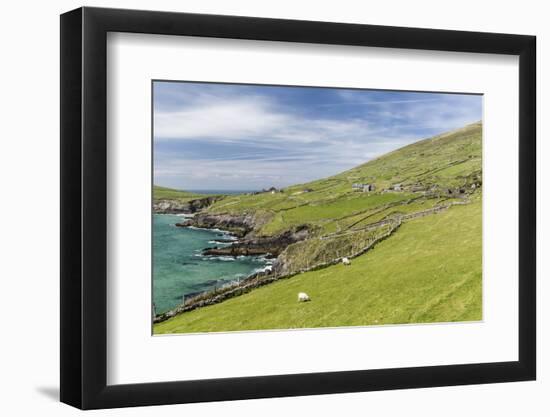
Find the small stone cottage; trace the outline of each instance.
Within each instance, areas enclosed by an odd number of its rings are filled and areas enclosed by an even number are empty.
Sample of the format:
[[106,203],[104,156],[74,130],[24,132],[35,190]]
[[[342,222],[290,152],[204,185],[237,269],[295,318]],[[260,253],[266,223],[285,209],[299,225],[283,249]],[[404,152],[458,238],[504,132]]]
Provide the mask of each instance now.
[[375,190],[375,186],[374,184],[354,183],[352,185],[352,190],[356,191],[369,192],[373,191]]

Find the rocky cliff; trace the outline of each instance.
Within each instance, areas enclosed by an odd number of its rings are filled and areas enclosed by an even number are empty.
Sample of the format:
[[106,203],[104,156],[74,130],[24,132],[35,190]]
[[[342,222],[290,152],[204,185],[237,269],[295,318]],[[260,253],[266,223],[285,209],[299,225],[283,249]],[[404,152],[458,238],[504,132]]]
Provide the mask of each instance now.
[[209,206],[215,202],[223,198],[222,196],[211,196],[207,197],[185,201],[168,199],[163,199],[155,200],[153,204],[153,212],[159,214],[193,214]]
[[295,230],[286,232],[278,236],[266,237],[257,237],[249,239],[243,239],[227,247],[212,248],[208,248],[203,251],[203,255],[214,255],[218,256],[223,255],[227,256],[256,255],[266,255],[270,257],[276,257],[290,245],[297,242],[307,239],[309,235],[309,230],[305,227],[300,227]]

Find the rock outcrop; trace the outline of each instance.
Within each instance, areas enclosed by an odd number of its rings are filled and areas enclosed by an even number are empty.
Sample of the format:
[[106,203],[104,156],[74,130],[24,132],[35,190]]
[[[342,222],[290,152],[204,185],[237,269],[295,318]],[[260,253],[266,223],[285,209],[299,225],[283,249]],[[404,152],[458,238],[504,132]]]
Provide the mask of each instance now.
[[210,196],[208,197],[200,198],[187,201],[171,200],[163,199],[154,201],[153,206],[153,211],[158,214],[193,214],[209,206],[215,202],[223,198],[222,196]]
[[310,231],[307,226],[301,226],[274,236],[265,236],[257,235],[258,231],[266,220],[264,216],[256,214],[202,213],[197,213],[195,216],[175,225],[179,227],[193,227],[209,229],[220,229],[231,233],[239,238],[230,245],[221,247],[207,248],[203,250],[203,254],[209,256],[242,256],[267,255],[271,257],[277,257],[288,245],[307,239],[310,235]]
[[260,227],[264,220],[257,215],[247,214],[240,214],[238,215],[226,213],[222,213],[218,214],[214,213],[197,213],[194,217],[175,225],[179,227],[187,227],[191,226],[200,228],[215,229],[221,229],[229,232],[241,238],[252,233]]
[[203,255],[228,256],[234,256],[265,255],[275,258],[291,244],[307,239],[310,233],[307,227],[302,226],[294,230],[285,232],[283,234],[271,237],[257,237],[249,239],[243,239],[227,247],[209,248],[203,250]]

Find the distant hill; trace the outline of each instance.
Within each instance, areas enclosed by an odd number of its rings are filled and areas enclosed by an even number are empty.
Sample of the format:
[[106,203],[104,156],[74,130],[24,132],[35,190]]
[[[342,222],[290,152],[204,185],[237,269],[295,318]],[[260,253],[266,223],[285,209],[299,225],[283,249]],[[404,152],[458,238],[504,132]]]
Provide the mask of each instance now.
[[462,187],[480,181],[481,173],[482,141],[481,143],[482,125],[478,122],[456,130],[408,145],[331,178],[336,180],[351,181],[373,182],[380,188],[387,188],[393,184],[401,183],[404,189],[410,190],[417,186],[427,188],[431,186],[446,187]]
[[[282,192],[229,196],[209,207],[209,213],[256,213],[262,222],[256,226],[259,235],[273,235],[303,224],[311,225],[321,234],[345,229],[364,218],[362,223],[376,221],[397,211],[409,212],[437,204],[442,199],[450,199],[474,192],[482,183],[481,171],[482,161],[481,123],[476,123],[460,129],[406,146],[335,176],[285,188]],[[353,184],[374,186],[374,191],[366,192],[353,188]]]
[[155,202],[161,200],[176,200],[181,202],[202,197],[202,195],[190,192],[154,185],[153,188],[153,198]]

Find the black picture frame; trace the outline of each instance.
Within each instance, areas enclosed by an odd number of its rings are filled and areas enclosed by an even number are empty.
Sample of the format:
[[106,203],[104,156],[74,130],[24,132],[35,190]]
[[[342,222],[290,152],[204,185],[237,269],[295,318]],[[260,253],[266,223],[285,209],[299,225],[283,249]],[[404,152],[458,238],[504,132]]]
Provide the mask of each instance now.
[[[536,38],[532,36],[274,19],[83,7],[66,13],[61,16],[61,360],[61,401],[82,409],[90,409],[290,396],[534,380],[536,376],[536,229]],[[107,261],[107,180],[106,41],[108,32],[121,32],[277,41],[514,55],[519,56],[519,219],[519,361],[318,373],[279,375],[107,386]]]

